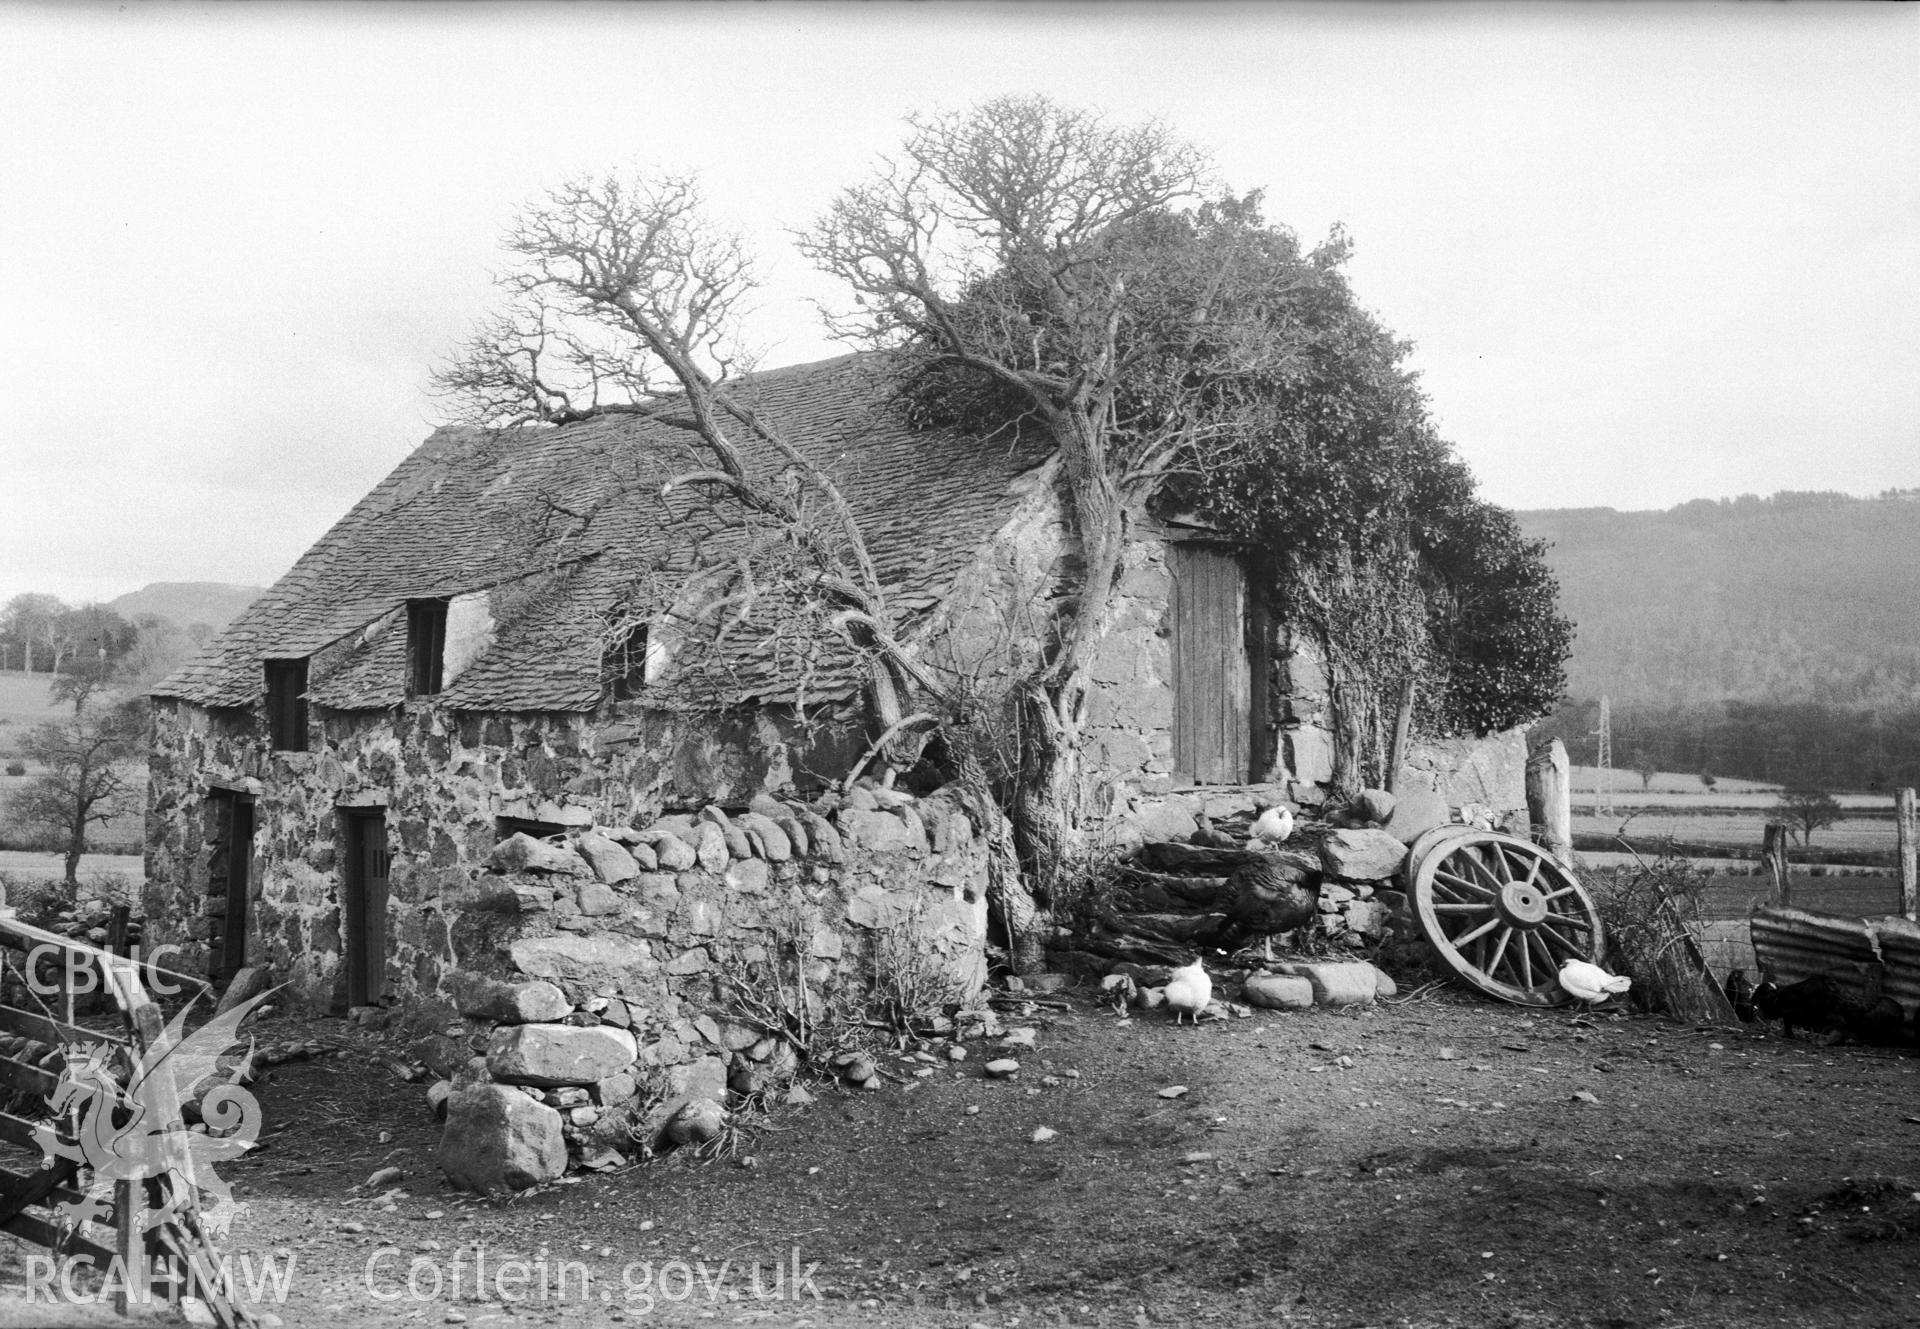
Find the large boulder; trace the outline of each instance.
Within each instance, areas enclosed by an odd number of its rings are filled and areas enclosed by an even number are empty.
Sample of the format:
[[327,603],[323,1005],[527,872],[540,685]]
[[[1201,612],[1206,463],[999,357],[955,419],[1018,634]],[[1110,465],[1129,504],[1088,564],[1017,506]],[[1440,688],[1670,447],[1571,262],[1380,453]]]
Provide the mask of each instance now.
[[223,1015],[252,999],[262,995],[273,988],[272,972],[264,966],[246,966],[237,971],[219,1001],[215,1013]]
[[1320,844],[1321,865],[1328,875],[1352,880],[1369,881],[1390,879],[1398,874],[1407,854],[1407,846],[1392,834],[1381,830],[1352,829],[1332,831]]
[[775,862],[785,862],[793,857],[793,847],[790,839],[780,825],[771,818],[758,812],[749,811],[735,819],[737,825],[751,836],[757,836],[766,859]]
[[511,943],[508,953],[515,968],[529,977],[546,979],[560,987],[575,1004],[584,1003],[603,991],[640,993],[648,990],[661,971],[646,940],[609,933],[594,933],[522,938]]
[[860,810],[849,805],[836,813],[842,834],[860,846],[875,852],[904,851],[925,853],[927,849],[923,834],[903,817],[888,812]]
[[666,1068],[664,1091],[648,1110],[641,1134],[656,1144],[669,1143],[664,1136],[665,1128],[680,1110],[691,1103],[706,1101],[723,1104],[728,1091],[728,1074],[726,1061],[718,1057],[706,1057]]
[[555,893],[551,875],[544,873],[518,873],[511,875],[484,875],[474,882],[463,903],[466,908],[507,914],[525,914],[551,911],[554,907]]
[[1299,976],[1262,972],[1249,975],[1243,986],[1241,1000],[1247,1005],[1268,1010],[1299,1010],[1312,1008],[1316,1001],[1311,981]]
[[712,821],[703,821],[698,828],[699,843],[697,853],[698,864],[707,871],[717,875],[724,872],[732,856],[725,832],[721,825]]
[[570,874],[582,872],[585,866],[577,855],[569,848],[536,838],[523,832],[517,832],[495,845],[489,864],[493,871],[504,874],[539,872]]
[[639,1051],[633,1035],[626,1030],[604,1025],[521,1024],[498,1027],[490,1039],[487,1056],[488,1071],[497,1081],[546,1087],[596,1084],[629,1068]]
[[1302,961],[1277,963],[1273,969],[1281,974],[1304,978],[1311,984],[1315,1004],[1334,1007],[1371,1004],[1378,992],[1378,971],[1369,963],[1357,961]]
[[519,1191],[560,1177],[566,1168],[567,1154],[560,1113],[519,1090],[498,1084],[470,1083],[454,1088],[446,1101],[446,1122],[437,1158],[443,1171],[457,1186],[483,1193],[500,1190]]
[[664,1143],[675,1146],[704,1143],[717,1138],[725,1127],[727,1112],[718,1101],[708,1098],[696,1098],[684,1102],[667,1121],[661,1132],[661,1138]]
[[608,837],[589,832],[576,838],[574,848],[593,870],[599,881],[612,885],[626,881],[637,875],[641,869],[634,857],[628,850]]
[[1451,823],[1451,811],[1446,798],[1433,789],[1415,787],[1397,793],[1394,807],[1384,826],[1385,831],[1408,845],[1428,830]]
[[651,843],[658,867],[663,870],[673,872],[683,871],[692,868],[697,861],[697,853],[694,845],[699,837],[690,829],[683,835],[662,831]]
[[542,980],[509,982],[470,972],[456,971],[448,981],[448,989],[461,1015],[506,1024],[542,1023],[559,1020],[571,1011],[573,1005],[556,985]]

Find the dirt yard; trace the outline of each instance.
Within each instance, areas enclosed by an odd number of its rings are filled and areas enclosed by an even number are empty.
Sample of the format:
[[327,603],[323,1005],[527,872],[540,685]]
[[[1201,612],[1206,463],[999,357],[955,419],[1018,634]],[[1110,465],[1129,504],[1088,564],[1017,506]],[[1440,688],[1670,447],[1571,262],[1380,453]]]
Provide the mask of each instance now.
[[[985,1081],[980,1047],[965,1062],[888,1060],[895,1081],[876,1094],[814,1084],[818,1102],[757,1118],[732,1159],[674,1158],[490,1204],[446,1190],[432,1162],[437,1135],[419,1086],[400,1081],[373,1038],[327,1022],[310,1030],[345,1053],[276,1068],[258,1088],[269,1122],[264,1148],[225,1171],[248,1206],[229,1243],[234,1252],[293,1254],[292,1296],[267,1308],[291,1325],[719,1323],[948,1326],[1218,1324],[1537,1326],[1912,1325],[1920,1311],[1920,1057],[1679,1025],[1646,1016],[1531,1013],[1446,989],[1356,1014],[1272,1014],[1178,1029],[1151,1013],[1124,1022],[1086,997],[1008,1017],[1039,1031],[1015,1081]],[[403,1168],[405,1194],[369,1199],[360,1185],[382,1166]],[[499,1270],[525,1260],[530,1282],[505,1285],[528,1300],[499,1301]],[[578,1262],[538,1297],[541,1260]],[[476,1244],[487,1260],[487,1296],[472,1295]],[[762,1291],[800,1299],[754,1300],[750,1269],[758,1260]]]

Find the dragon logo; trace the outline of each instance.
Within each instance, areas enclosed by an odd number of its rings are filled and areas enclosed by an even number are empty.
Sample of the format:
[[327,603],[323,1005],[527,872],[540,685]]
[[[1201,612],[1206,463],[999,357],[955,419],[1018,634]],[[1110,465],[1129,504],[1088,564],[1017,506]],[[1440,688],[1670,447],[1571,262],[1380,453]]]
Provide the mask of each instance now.
[[76,1121],[71,1143],[57,1124],[41,1123],[34,1132],[48,1168],[63,1158],[90,1169],[92,1178],[83,1197],[62,1204],[62,1217],[71,1224],[106,1218],[115,1183],[160,1181],[159,1187],[138,1189],[148,1199],[134,1222],[143,1233],[164,1223],[188,1203],[196,1186],[214,1199],[200,1217],[210,1234],[222,1237],[243,1208],[213,1167],[251,1149],[262,1127],[259,1103],[240,1083],[251,1060],[252,1042],[227,1079],[212,1086],[199,1100],[206,1133],[188,1132],[178,1106],[193,1099],[202,1083],[219,1072],[221,1055],[240,1040],[239,1025],[272,992],[268,991],[219,1015],[189,1035],[184,1026],[192,1004],[181,1011],[149,1046],[68,1045],[65,1069],[48,1098],[53,1113]]

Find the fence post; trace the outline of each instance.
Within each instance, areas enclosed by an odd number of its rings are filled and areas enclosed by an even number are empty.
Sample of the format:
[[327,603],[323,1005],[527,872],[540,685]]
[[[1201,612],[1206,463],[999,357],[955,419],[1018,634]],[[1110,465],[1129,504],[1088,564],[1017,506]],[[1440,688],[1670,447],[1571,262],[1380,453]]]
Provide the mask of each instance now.
[[1916,864],[1916,791],[1912,788],[1902,788],[1896,793],[1895,800],[1900,880],[1900,912],[1907,920],[1920,920],[1920,871]]
[[1537,829],[1540,844],[1564,867],[1573,867],[1571,839],[1571,787],[1568,754],[1562,741],[1555,738],[1546,748],[1530,757],[1524,769],[1530,820]]
[[1771,879],[1769,904],[1788,908],[1791,904],[1791,891],[1788,873],[1787,845],[1789,831],[1783,823],[1769,822],[1764,828],[1762,860]]

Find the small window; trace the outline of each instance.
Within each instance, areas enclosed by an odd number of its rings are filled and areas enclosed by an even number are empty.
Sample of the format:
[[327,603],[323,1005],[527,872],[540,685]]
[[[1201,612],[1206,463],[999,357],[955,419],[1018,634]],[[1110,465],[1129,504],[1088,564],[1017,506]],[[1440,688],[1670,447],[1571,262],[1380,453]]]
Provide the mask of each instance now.
[[438,694],[442,689],[446,632],[449,601],[447,597],[408,600],[408,696],[428,696]]
[[567,829],[564,825],[516,817],[502,816],[496,818],[496,839],[504,840],[517,833],[522,833],[536,839],[550,839],[565,836]]
[[604,664],[613,700],[631,700],[641,696],[644,690],[648,651],[648,632],[645,623],[632,628],[608,653]]
[[308,750],[308,707],[306,697],[308,678],[308,662],[306,658],[265,660],[266,704],[271,749],[279,751],[299,752]]

